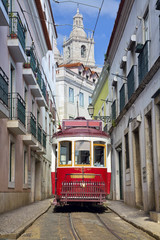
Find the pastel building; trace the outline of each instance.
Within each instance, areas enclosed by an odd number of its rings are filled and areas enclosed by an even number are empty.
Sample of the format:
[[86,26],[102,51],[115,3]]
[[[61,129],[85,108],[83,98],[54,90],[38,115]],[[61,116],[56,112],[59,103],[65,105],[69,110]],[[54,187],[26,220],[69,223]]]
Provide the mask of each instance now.
[[55,96],[55,72],[54,49],[54,40],[57,36],[56,30],[54,26],[54,21],[49,0],[42,0],[30,1],[24,0],[20,1],[12,0],[10,1],[0,0],[0,212],[4,212],[24,205],[29,203],[50,197],[52,193],[51,188],[51,166],[53,163],[53,157],[51,136],[55,130],[55,121],[56,115],[54,94]]
[[125,0],[121,0],[120,5],[108,48],[105,61],[110,66],[110,70],[108,78],[109,82],[109,94],[108,99],[112,102],[110,108],[112,120],[108,125],[108,130],[111,136],[112,150],[112,192],[114,200],[122,200],[127,204],[144,210],[150,213],[151,219],[158,222],[160,209],[160,147],[160,120],[160,83],[159,79],[160,75],[160,43],[159,45],[160,33],[158,30],[160,26],[159,18],[160,2],[155,0],[151,1],[145,0],[133,0],[129,1]]

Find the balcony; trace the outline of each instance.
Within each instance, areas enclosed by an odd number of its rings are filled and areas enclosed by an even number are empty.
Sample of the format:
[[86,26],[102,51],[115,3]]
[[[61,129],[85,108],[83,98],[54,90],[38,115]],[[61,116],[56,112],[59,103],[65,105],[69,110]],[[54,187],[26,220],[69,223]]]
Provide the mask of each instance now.
[[52,116],[53,121],[57,120],[56,119],[56,112],[54,107],[53,104],[52,100],[50,100],[49,114],[51,118]]
[[138,66],[134,65],[133,65],[127,77],[127,81],[128,95],[128,101],[129,101],[131,97],[135,90],[135,85],[136,71],[136,67]]
[[40,124],[38,123],[37,135],[37,139],[40,144],[42,144],[42,128]]
[[8,9],[8,0],[1,0],[0,3],[0,26],[8,26],[9,24]]
[[41,155],[46,154],[46,134],[44,130],[42,130],[42,128],[40,124],[38,122],[37,129],[37,133],[36,137],[37,135],[37,139],[38,141],[36,145],[34,145],[30,146],[32,150],[35,150],[37,154]]
[[45,131],[43,129],[43,146],[46,150],[46,135],[47,135]]
[[32,113],[28,113],[30,114],[27,117],[27,134],[23,136],[23,142],[27,145],[35,145],[37,144],[36,133],[37,132],[36,129],[36,119]]
[[37,84],[34,86],[30,86],[31,92],[35,98],[35,99],[37,102],[37,103],[40,107],[44,106],[47,107],[46,98],[46,86],[43,79],[42,80],[42,75],[40,70],[38,66],[37,69]]
[[149,42],[151,41],[146,41],[146,42],[143,47],[143,48],[140,53],[138,57],[138,69],[139,85],[142,82],[148,72],[148,68],[149,54]]
[[123,84],[120,90],[120,113],[122,111],[125,105],[125,84]]
[[9,116],[10,120],[8,120],[7,125],[8,130],[15,134],[16,135],[22,135],[26,134],[25,123],[25,103],[23,99],[22,98],[19,93],[10,93],[9,96]]
[[8,78],[0,66],[0,118],[9,118],[8,102]]
[[23,25],[19,15],[18,12],[13,12],[9,13],[9,38],[7,43],[9,51],[11,55],[15,61],[16,62],[25,62],[25,57],[26,59],[25,52],[25,29]]
[[35,85],[37,84],[36,75],[36,59],[35,55],[33,51],[33,50],[32,46],[30,49],[26,49],[27,61],[24,63],[23,68],[23,76],[25,81],[27,85]]

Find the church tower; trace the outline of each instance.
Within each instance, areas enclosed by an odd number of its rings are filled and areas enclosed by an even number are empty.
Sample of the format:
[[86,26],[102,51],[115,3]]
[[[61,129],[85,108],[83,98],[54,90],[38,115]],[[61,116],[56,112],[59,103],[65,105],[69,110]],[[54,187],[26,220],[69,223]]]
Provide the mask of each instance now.
[[77,12],[75,16],[73,18],[73,29],[71,33],[70,34],[69,39],[64,39],[63,46],[63,55],[64,59],[63,64],[78,63],[78,62],[82,63],[86,66],[91,67],[95,67],[94,50],[94,39],[90,37],[87,37],[87,36],[84,30],[83,19],[82,13],[81,15],[79,12],[79,8],[77,8]]

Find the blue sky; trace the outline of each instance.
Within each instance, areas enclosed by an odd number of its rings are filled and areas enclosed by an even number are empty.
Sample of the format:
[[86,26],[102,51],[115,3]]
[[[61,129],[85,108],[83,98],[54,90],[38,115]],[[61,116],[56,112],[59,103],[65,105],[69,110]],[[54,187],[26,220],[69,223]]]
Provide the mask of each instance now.
[[[83,20],[85,31],[87,34],[92,32],[94,30],[96,22],[98,16],[98,12],[102,2],[102,0],[75,0],[71,2],[68,2],[66,0],[59,0],[59,2],[65,1],[67,2],[61,3],[54,3],[54,0],[51,0],[52,9],[55,22],[56,25],[62,25],[66,24],[73,25],[73,17],[77,11],[77,4],[72,2],[77,2],[86,4],[98,7],[99,8],[95,8],[86,6],[79,4],[79,11],[83,16]],[[104,62],[104,55],[106,52],[110,38],[113,28],[119,5],[120,0],[104,0],[104,1],[98,22],[96,28],[94,35],[95,47],[95,59],[96,65],[102,66]],[[59,50],[62,54],[62,47],[64,35],[68,38],[72,30],[72,26],[65,25],[67,26],[58,26],[56,27],[58,35],[57,44]]]

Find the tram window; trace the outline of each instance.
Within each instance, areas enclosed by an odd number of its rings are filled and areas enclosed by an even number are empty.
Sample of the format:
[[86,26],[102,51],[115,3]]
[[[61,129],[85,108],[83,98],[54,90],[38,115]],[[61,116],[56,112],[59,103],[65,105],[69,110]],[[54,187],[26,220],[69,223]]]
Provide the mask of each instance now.
[[89,165],[90,163],[90,142],[88,141],[76,141],[75,144],[75,164],[79,165],[83,164],[87,165],[85,164]]
[[100,167],[104,167],[105,165],[105,145],[96,145],[95,143],[94,148],[94,166]]
[[71,151],[72,153],[71,146],[71,142],[66,141],[62,141],[61,143],[60,141],[60,165],[71,165]]

